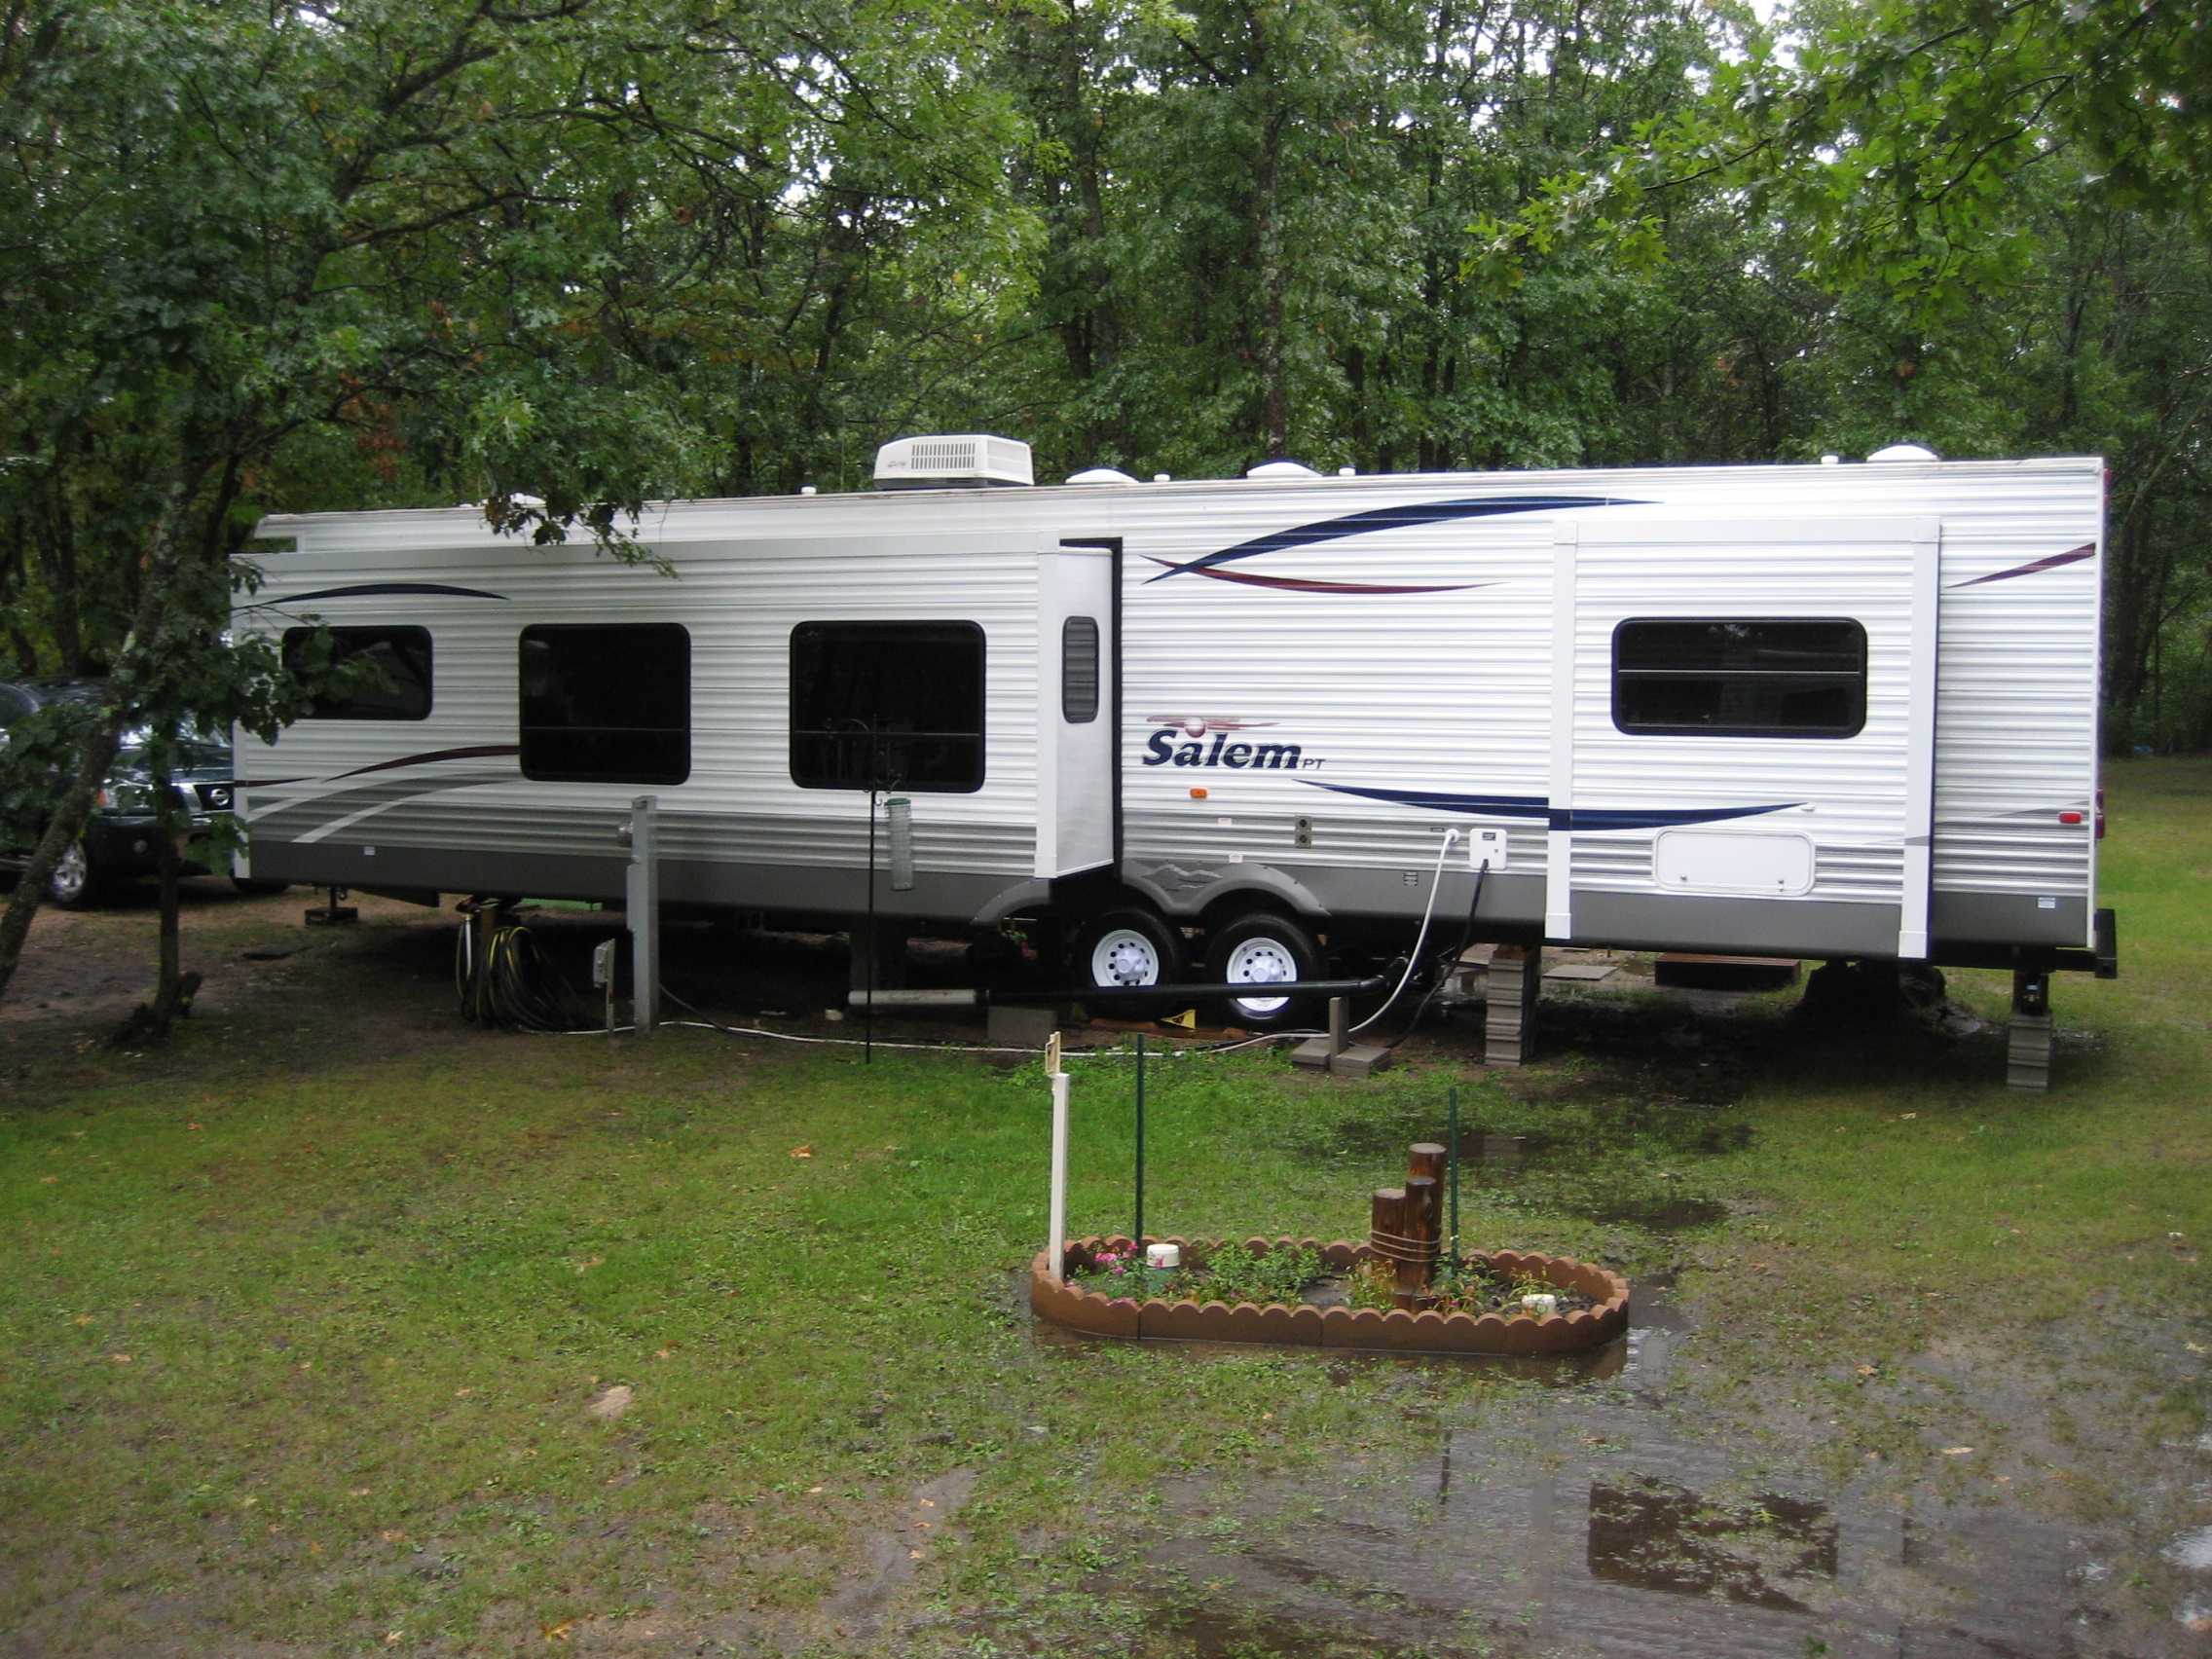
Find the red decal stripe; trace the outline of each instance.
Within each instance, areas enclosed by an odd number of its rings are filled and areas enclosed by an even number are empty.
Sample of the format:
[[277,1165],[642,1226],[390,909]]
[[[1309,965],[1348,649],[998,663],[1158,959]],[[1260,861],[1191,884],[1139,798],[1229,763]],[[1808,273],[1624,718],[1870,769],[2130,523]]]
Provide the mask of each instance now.
[[2094,557],[2096,550],[2093,543],[1981,577],[1951,585],[1953,590],[2040,572]]
[[1318,594],[1367,594],[1372,595],[1416,594],[1465,591],[1498,584],[1489,583],[1431,586],[1393,586],[1333,582],[1265,575],[1188,564],[1179,564],[1148,555],[1152,562],[1165,567],[1171,571],[1182,571],[1230,582],[1272,589]]
[[425,753],[373,764],[336,775],[329,781],[390,769],[454,759],[519,755],[519,745],[504,745],[459,748]]

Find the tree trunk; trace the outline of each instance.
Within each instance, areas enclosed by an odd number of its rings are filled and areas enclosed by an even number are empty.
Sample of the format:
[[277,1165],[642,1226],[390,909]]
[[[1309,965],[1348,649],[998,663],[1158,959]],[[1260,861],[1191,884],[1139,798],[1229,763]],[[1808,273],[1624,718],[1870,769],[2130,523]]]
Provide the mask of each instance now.
[[185,999],[180,960],[179,893],[180,854],[178,849],[179,828],[174,822],[177,797],[166,763],[152,769],[158,815],[156,850],[159,902],[158,962],[156,990],[151,1009],[152,1035],[165,1036],[182,1010]]
[[56,863],[83,830],[129,721],[139,674],[165,619],[166,602],[183,545],[186,514],[204,465],[187,465],[170,485],[156,519],[132,628],[118,652],[101,711],[85,738],[73,778],[0,917],[0,999],[4,999]]

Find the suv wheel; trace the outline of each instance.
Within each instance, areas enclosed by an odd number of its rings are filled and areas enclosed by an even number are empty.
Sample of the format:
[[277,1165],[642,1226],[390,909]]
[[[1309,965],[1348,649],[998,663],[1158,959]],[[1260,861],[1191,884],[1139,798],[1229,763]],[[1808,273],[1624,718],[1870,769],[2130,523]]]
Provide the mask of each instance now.
[[66,848],[53,869],[48,882],[49,899],[56,906],[67,909],[85,909],[99,903],[105,896],[109,883],[92,863],[83,843],[79,840]]

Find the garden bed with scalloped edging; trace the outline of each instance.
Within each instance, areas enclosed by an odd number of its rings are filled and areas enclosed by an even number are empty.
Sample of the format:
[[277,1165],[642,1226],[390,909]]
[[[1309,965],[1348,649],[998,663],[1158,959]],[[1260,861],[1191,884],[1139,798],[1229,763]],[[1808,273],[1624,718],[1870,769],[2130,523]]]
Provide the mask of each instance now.
[[[1566,1258],[1507,1250],[1470,1256],[1466,1261],[1488,1272],[1556,1286],[1563,1299],[1588,1303],[1570,1311],[1502,1313],[1363,1308],[1113,1295],[1051,1277],[1047,1252],[1039,1252],[1031,1266],[1030,1300],[1035,1314],[1064,1328],[1098,1336],[1274,1345],[1377,1351],[1526,1355],[1569,1352],[1599,1346],[1626,1333],[1630,1299],[1626,1280],[1607,1270]],[[1380,1257],[1373,1244],[1252,1237],[1242,1244],[1254,1256],[1284,1250],[1313,1250],[1327,1271],[1349,1276]],[[1066,1241],[1062,1267],[1135,1250],[1141,1241],[1117,1235]],[[1146,1237],[1141,1244],[1166,1243],[1198,1257],[1223,1247],[1223,1241]]]

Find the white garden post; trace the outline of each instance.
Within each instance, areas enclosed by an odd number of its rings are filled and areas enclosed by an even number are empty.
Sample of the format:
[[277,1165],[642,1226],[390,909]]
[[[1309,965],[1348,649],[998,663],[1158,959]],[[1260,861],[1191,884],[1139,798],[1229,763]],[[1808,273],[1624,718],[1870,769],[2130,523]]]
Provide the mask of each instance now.
[[1046,1065],[1051,1091],[1051,1137],[1047,1261],[1048,1276],[1055,1283],[1064,1281],[1063,1270],[1070,1079],[1061,1069],[1059,1034],[1055,1031],[1047,1039]]

